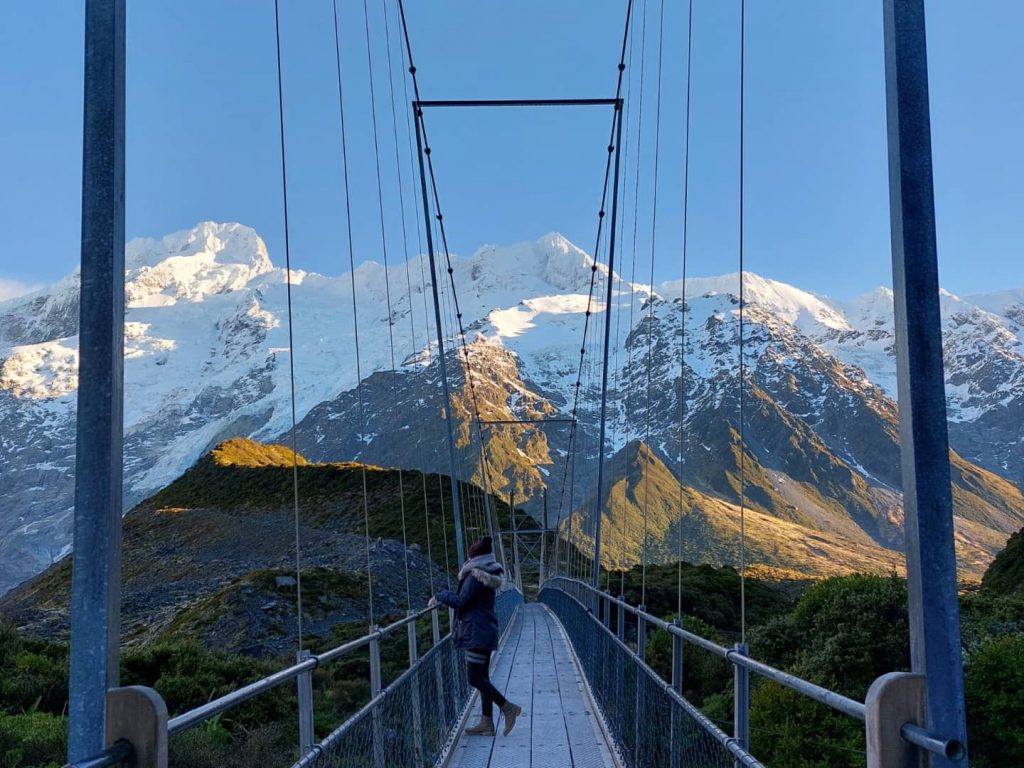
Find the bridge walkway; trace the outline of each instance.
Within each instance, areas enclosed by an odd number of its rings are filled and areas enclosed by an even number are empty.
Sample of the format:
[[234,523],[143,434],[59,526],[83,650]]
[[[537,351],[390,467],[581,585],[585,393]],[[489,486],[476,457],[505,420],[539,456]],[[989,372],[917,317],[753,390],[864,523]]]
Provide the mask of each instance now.
[[[560,625],[545,605],[529,602],[521,607],[504,645],[492,664],[491,677],[495,684],[509,699],[523,706],[524,713],[508,738],[501,735],[502,723],[496,723],[496,737],[462,736],[451,752],[448,768],[618,768],[596,711],[586,691],[584,680]],[[479,712],[478,697],[474,697],[470,721],[475,722]]]

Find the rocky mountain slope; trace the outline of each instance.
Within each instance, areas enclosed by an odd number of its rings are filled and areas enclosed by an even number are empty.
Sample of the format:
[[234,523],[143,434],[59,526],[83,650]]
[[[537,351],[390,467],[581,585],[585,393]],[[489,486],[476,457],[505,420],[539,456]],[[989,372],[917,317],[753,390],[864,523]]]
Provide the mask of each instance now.
[[[246,226],[208,223],[156,240],[135,240],[127,247],[126,390],[126,500],[130,507],[170,482],[219,441],[238,435],[275,440],[291,428],[289,354],[294,355],[299,451],[313,462],[353,460],[447,472],[433,316],[423,257],[388,268],[368,261],[341,278],[292,272],[295,348],[289,350],[284,271],[274,267],[259,236]],[[898,548],[901,544],[891,294],[883,289],[851,302],[835,302],[746,273],[745,491],[747,504],[757,513],[858,545]],[[735,504],[739,497],[738,276],[688,280],[685,307],[677,283],[645,288],[614,277],[610,455],[642,439],[649,454],[709,504]],[[40,570],[70,548],[76,376],[77,275],[0,308],[0,592]],[[533,243],[483,248],[454,264],[477,398],[484,419],[567,417],[571,405],[593,260],[563,238],[550,234]],[[1024,291],[966,299],[943,294],[943,311],[955,493],[964,563],[985,563],[1024,521]],[[469,421],[470,397],[460,356],[451,352],[461,477],[528,499],[536,511],[544,487],[565,514],[593,493],[598,377],[584,377],[574,486],[564,489],[567,426],[491,426],[482,456]],[[354,281],[358,297],[361,384],[358,389],[350,293]],[[629,477],[619,455],[608,464],[613,484]],[[603,325],[605,306],[593,306],[596,329]],[[444,313],[452,315],[447,289],[443,291]],[[637,553],[635,540],[622,551]]]
[[[167,633],[201,636],[210,647],[271,657],[293,648],[297,628],[295,536],[292,500],[292,454],[289,449],[237,439],[222,443],[176,480],[125,516],[122,615],[126,642],[147,642]],[[454,551],[451,523],[442,518],[441,492],[450,493],[450,479],[416,472],[399,472],[354,464],[312,464],[298,456],[298,475],[302,498],[299,532],[301,550],[304,634],[311,639],[328,636],[337,623],[369,622],[367,566],[372,577],[375,618],[403,615],[407,609],[405,559],[409,557],[409,585],[414,608],[424,606],[432,593],[450,583],[443,569],[447,551]],[[71,582],[70,558],[65,558],[40,575],[0,597],[0,616],[36,636],[67,637]],[[403,544],[399,484],[403,486],[409,550]],[[364,536],[363,475],[365,469],[370,542]]]

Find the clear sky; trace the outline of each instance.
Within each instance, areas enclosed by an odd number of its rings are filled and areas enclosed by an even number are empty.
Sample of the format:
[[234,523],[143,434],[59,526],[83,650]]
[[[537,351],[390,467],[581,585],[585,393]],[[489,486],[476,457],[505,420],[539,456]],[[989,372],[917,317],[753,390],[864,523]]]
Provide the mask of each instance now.
[[[890,281],[881,0],[747,0],[746,268],[824,294],[846,298]],[[250,224],[266,238],[274,262],[284,264],[272,0],[178,0],[128,3],[128,236],[159,236],[209,219]],[[946,288],[961,294],[1024,286],[1024,45],[1024,3],[1015,0],[935,1],[927,3],[941,277]],[[78,259],[83,3],[6,0],[0,6],[0,226],[4,237],[0,297],[23,285],[51,281],[69,272]],[[429,113],[427,118],[452,249],[464,254],[483,244],[527,240],[557,229],[589,251],[592,247],[610,117],[608,110],[584,109]],[[625,0],[407,0],[412,42],[424,98],[579,97],[613,96]],[[281,0],[293,266],[330,274],[345,270],[343,193],[330,0]],[[720,274],[737,269],[738,81],[739,2],[694,0],[690,206],[690,274]],[[646,0],[636,0],[630,67],[623,262],[638,254],[638,280],[649,280],[660,2]],[[686,58],[686,1],[665,0],[656,273],[658,281],[679,277]],[[357,261],[382,258],[362,1],[339,0]],[[409,248],[417,249],[418,200],[413,182],[395,0],[388,0],[393,80],[389,78],[382,2],[370,0],[370,25],[389,260],[404,257],[389,82],[393,82]],[[638,188],[637,242],[632,244],[634,188]]]

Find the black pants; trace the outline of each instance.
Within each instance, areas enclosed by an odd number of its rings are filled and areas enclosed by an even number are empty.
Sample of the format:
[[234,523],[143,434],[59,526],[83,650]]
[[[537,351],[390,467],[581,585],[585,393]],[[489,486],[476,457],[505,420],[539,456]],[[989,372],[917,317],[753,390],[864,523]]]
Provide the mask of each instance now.
[[471,686],[479,691],[481,700],[482,716],[487,717],[493,717],[493,704],[497,703],[499,707],[503,707],[507,702],[504,696],[494,687],[489,678],[489,665],[491,650],[470,649],[466,651],[468,681]]

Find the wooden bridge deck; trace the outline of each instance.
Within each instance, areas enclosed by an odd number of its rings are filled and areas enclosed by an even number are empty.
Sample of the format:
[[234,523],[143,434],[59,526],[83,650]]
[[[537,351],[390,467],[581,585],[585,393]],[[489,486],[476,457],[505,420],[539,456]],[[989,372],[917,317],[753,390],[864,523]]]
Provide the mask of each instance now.
[[[545,606],[530,602],[521,608],[504,646],[492,663],[491,678],[495,685],[511,700],[521,705],[525,711],[508,737],[501,736],[502,723],[496,723],[496,737],[462,736],[452,751],[448,764],[449,768],[617,768],[618,762],[614,758],[585,689],[582,677],[561,627]],[[475,697],[470,722],[475,722],[480,710]]]

